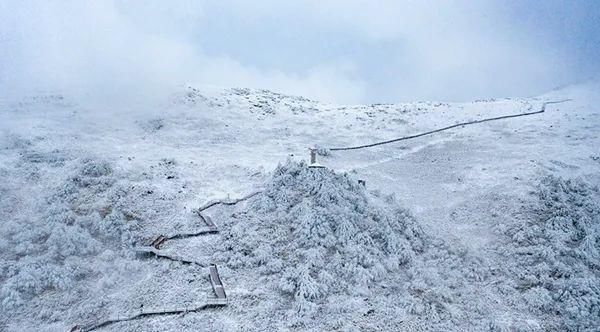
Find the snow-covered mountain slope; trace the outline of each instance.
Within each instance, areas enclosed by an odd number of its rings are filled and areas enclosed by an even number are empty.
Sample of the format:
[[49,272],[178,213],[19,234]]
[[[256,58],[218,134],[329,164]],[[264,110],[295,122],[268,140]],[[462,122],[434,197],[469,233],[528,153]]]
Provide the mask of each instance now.
[[[229,306],[179,315],[165,315],[112,324],[98,330],[108,331],[345,330],[594,330],[600,321],[600,215],[598,187],[600,183],[600,89],[596,83],[563,88],[535,98],[488,100],[465,103],[422,102],[387,105],[339,106],[260,90],[238,89],[221,90],[181,89],[161,105],[118,107],[91,105],[64,95],[43,95],[0,103],[0,331],[61,331],[150,308],[191,306],[206,299],[212,291],[206,268],[136,255],[134,248],[149,244],[157,235],[197,231],[200,220],[194,209],[214,199],[236,198],[266,187],[265,192],[235,206],[215,206],[205,211],[222,230],[217,234],[170,241],[160,250],[205,264],[218,263],[229,298]],[[297,161],[308,159],[309,146],[330,147],[358,145],[409,135],[467,121],[539,110],[544,102],[567,99],[571,101],[547,106],[545,113],[468,126],[406,141],[359,150],[330,152],[317,160],[334,172],[314,176]],[[336,227],[342,224],[334,215],[351,221],[343,226],[362,236],[345,238]],[[350,271],[342,272],[328,264],[358,268],[355,280]],[[367,253],[357,257],[345,245]],[[406,215],[393,217],[397,204]],[[348,185],[364,179],[367,187]],[[279,163],[287,165],[273,173]]]

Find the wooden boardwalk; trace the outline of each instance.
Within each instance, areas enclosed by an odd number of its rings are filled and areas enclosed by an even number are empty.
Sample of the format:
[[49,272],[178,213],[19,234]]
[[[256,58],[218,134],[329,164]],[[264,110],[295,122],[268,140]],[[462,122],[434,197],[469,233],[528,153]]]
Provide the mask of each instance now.
[[153,240],[150,244],[150,246],[156,249],[161,249],[161,246],[166,242],[170,240],[187,238],[192,237],[208,234],[214,234],[219,232],[218,228],[209,216],[204,216],[200,211],[196,211],[201,220],[206,224],[207,228],[202,229],[195,231],[179,233],[168,235],[161,234]]
[[76,326],[71,329],[71,331],[80,331],[84,332],[91,331],[113,324],[121,322],[130,321],[146,317],[168,315],[184,314],[190,312],[195,312],[213,307],[225,306],[227,303],[219,300],[219,299],[209,299],[200,304],[189,306],[176,306],[172,307],[148,309],[140,310],[139,312],[128,315],[117,317],[113,317],[101,322],[84,326]]
[[204,215],[199,211],[197,211],[197,213],[202,220],[206,223],[210,230],[215,230],[213,231],[218,232],[218,229],[216,225],[208,215]]
[[127,315],[113,317],[100,322],[83,325],[76,325],[71,330],[72,332],[79,331],[84,332],[91,331],[116,323],[135,320],[146,317],[165,315],[169,315],[184,314],[190,312],[196,312],[208,308],[226,306],[228,302],[224,288],[219,275],[217,267],[215,264],[211,264],[209,268],[209,275],[213,289],[215,293],[216,297],[209,297],[203,302],[195,305],[185,306],[175,306],[158,308],[142,309],[136,312],[132,312]]
[[161,258],[179,262],[185,265],[196,265],[202,267],[206,267],[207,265],[194,261],[192,261],[176,255],[168,254],[162,251],[151,246],[145,246],[143,247],[136,247],[135,249],[136,253],[147,255],[152,255],[158,257],[156,258]]
[[[194,312],[208,308],[224,306],[228,304],[226,293],[216,264],[209,264],[209,277],[215,296],[209,297],[203,302],[199,304],[191,306],[178,306],[148,309],[144,309],[122,316],[113,317],[100,322],[96,322],[85,325],[76,325],[69,331],[91,331],[116,323],[134,320],[146,317],[162,315],[168,315],[183,314],[189,312]],[[219,231],[216,225],[209,216],[205,216],[200,212],[208,207],[197,209],[196,212],[202,221],[206,224],[207,228],[193,232],[181,233],[170,235],[160,235],[153,240],[150,245],[135,248],[135,252],[146,255],[151,255],[161,258],[179,262],[183,264],[191,264],[206,268],[206,265],[185,259],[176,255],[168,254],[161,250],[161,246],[168,241],[172,240],[192,237],[207,234],[218,233]],[[209,206],[209,207],[218,204],[234,204],[258,194],[258,192],[241,199],[230,202],[217,202]]]
[[227,301],[227,297],[225,292],[224,287],[220,278],[217,267],[215,264],[211,264],[209,268],[210,272],[210,274],[209,272],[211,284],[216,295],[216,298],[219,299],[225,300],[225,304]]
[[219,204],[224,205],[234,205],[242,201],[246,200],[255,196],[263,192],[260,190],[255,192],[254,192],[243,197],[238,199],[217,200],[213,200],[206,203],[197,210],[198,212],[199,213],[209,208]]
[[159,235],[151,244],[151,246],[157,249],[160,249],[160,247],[167,239],[165,236],[161,235]]

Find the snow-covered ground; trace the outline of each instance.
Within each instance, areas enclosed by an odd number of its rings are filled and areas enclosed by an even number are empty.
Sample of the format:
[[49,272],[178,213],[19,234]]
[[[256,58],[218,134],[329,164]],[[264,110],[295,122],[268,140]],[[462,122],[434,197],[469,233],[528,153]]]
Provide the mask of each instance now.
[[[0,103],[0,331],[61,331],[150,308],[192,306],[205,300],[212,292],[206,268],[136,255],[134,248],[149,244],[157,235],[198,230],[201,226],[194,210],[210,200],[240,197],[259,189],[266,191],[236,206],[215,206],[205,211],[222,230],[217,234],[170,241],[160,250],[205,264],[218,263],[230,305],[182,315],[166,315],[113,324],[99,331],[372,330],[499,331],[598,330],[600,318],[600,85],[590,83],[559,89],[534,98],[487,100],[464,103],[421,102],[389,105],[339,106],[264,91],[244,89],[215,90],[181,89],[160,105],[115,107],[87,104],[66,94],[44,94]],[[364,144],[413,134],[471,120],[539,110],[543,102],[571,98],[569,102],[549,105],[543,114],[478,124],[411,140],[359,150],[332,152],[317,159],[331,170],[305,169],[310,146],[331,147]],[[362,237],[358,238],[337,230],[339,224]],[[355,184],[358,179],[366,180],[366,189]],[[330,228],[312,230],[323,223]]]

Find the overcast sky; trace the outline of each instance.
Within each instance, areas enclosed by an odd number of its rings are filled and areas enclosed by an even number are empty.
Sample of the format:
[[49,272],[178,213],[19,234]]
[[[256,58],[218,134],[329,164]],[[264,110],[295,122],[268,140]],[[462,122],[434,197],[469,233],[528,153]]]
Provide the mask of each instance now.
[[181,84],[263,88],[337,103],[368,103],[422,100],[463,101],[481,98],[536,95],[557,86],[597,77],[600,70],[600,1],[517,1],[355,1],[349,0],[259,1],[22,1],[0,0],[0,89],[5,93],[28,93],[39,90],[67,91],[127,98],[152,96]]

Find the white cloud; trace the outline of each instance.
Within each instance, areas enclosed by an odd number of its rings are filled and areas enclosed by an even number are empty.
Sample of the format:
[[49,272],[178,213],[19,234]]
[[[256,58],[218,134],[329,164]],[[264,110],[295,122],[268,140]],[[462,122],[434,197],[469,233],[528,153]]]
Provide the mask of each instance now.
[[[135,5],[108,1],[94,2],[75,2],[44,2],[17,4],[11,10],[14,19],[3,27],[11,30],[13,36],[18,36],[19,40],[14,42],[15,48],[9,54],[14,58],[18,58],[4,74],[5,89],[16,91],[47,89],[62,89],[100,98],[138,100],[160,95],[178,85],[190,83],[216,85],[227,87],[236,86],[262,88],[293,94],[299,94],[327,101],[359,101],[363,96],[363,84],[358,80],[349,78],[349,69],[336,64],[319,64],[300,74],[292,74],[279,70],[261,70],[241,63],[227,56],[209,56],[203,53],[201,47],[190,40],[190,29],[194,19],[202,19],[203,12],[198,8],[198,16],[172,10],[164,15],[160,15],[162,8],[171,7],[157,2]],[[181,25],[177,25],[179,17],[188,17]],[[12,61],[6,55],[2,61]]]
[[228,58],[209,58],[205,60],[206,66],[202,67],[201,76],[211,78],[208,82],[200,82],[213,84],[219,86],[227,86],[233,84],[242,87],[262,87],[289,94],[306,96],[326,101],[352,103],[357,103],[364,99],[364,85],[358,80],[349,80],[344,78],[352,69],[341,66],[321,66],[312,68],[304,75],[287,74],[278,70],[264,71],[242,66],[239,62]]
[[[149,1],[141,2],[106,0],[93,2],[75,1],[27,1],[0,4],[0,41],[5,47],[0,47],[0,88],[20,91],[36,87],[62,88],[112,99],[122,97],[142,99],[157,95],[173,86],[187,83],[264,88],[330,101],[350,103],[426,99],[464,100],[480,97],[534,94],[572,79],[573,65],[562,46],[547,42],[548,33],[534,35],[503,9],[504,2],[480,1],[440,1],[436,2],[383,0],[374,2],[362,0],[244,1],[240,0],[206,1]],[[308,59],[303,52],[283,52],[288,58],[275,64],[268,63],[269,55],[278,54],[281,46],[268,34],[282,30],[292,37],[308,35],[316,48]],[[253,43],[240,43],[247,39],[260,41],[258,48],[236,53],[230,50],[208,53],[201,41],[220,39],[220,45],[240,44],[250,48]],[[340,40],[348,40],[368,48],[361,58],[342,46],[332,50],[321,49]],[[213,22],[231,24],[219,30],[204,22]],[[250,51],[263,62],[256,63],[246,57]]]
[[[262,6],[252,8],[248,2],[234,1],[227,4],[240,9],[238,15],[250,14],[256,22],[288,11],[321,28],[335,28],[355,36],[380,43],[391,52],[397,51],[397,57],[388,63],[379,63],[374,58],[372,63],[360,64],[364,70],[379,70],[378,66],[385,66],[390,78],[382,85],[367,81],[367,93],[370,98],[382,97],[391,100],[432,99],[447,99],[462,100],[484,96],[504,96],[530,94],[549,89],[568,79],[573,68],[559,46],[550,44],[539,35],[530,34],[518,20],[504,11],[505,3],[488,1],[404,1],[384,0],[378,1],[350,0],[306,0],[282,7],[275,1],[261,1]],[[543,37],[553,32],[549,30]]]

